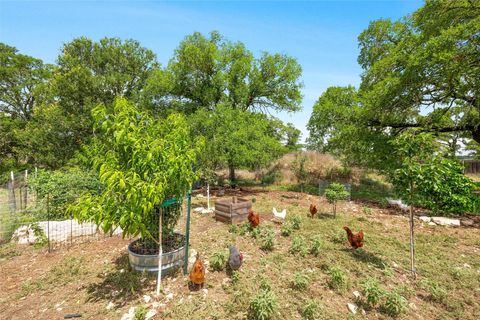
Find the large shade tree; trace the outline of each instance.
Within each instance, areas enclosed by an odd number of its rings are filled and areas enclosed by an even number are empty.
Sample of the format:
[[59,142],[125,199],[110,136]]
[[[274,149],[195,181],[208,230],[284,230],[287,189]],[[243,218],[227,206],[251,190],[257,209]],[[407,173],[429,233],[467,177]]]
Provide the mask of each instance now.
[[301,75],[301,68],[295,58],[282,54],[272,54],[265,52],[256,58],[241,42],[232,42],[225,39],[217,32],[212,32],[209,38],[197,32],[188,36],[180,43],[168,65],[165,69],[156,71],[149,80],[145,94],[147,99],[158,112],[163,112],[166,105],[174,106],[187,114],[192,113],[199,109],[214,110],[219,104],[228,103],[232,108],[247,111],[300,111],[301,94],[300,90],[302,85],[299,79]]
[[[480,50],[480,1],[438,1],[429,1],[418,11],[398,21],[382,20],[373,21],[359,37],[360,54],[358,60],[364,70],[360,87],[358,91],[351,87],[343,88],[329,88],[316,103],[309,124],[310,133],[309,146],[331,149],[353,161],[359,161],[369,166],[378,167],[388,165],[392,154],[388,141],[411,128],[437,135],[439,141],[446,140],[450,155],[456,148],[450,141],[467,138],[480,143],[480,102],[479,98]],[[382,161],[378,162],[371,155]]]

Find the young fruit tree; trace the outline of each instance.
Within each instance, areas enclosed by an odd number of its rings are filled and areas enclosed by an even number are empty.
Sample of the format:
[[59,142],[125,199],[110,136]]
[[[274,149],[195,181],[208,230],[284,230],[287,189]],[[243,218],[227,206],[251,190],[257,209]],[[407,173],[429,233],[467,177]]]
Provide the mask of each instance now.
[[325,189],[325,197],[327,198],[328,202],[332,204],[333,208],[334,217],[336,217],[337,203],[337,201],[347,199],[349,195],[349,193],[346,189],[344,185],[339,183],[331,183],[329,187]]
[[404,134],[398,137],[393,143],[398,162],[395,169],[389,175],[391,181],[400,197],[410,205],[410,248],[411,270],[414,278],[416,278],[414,234],[413,204],[428,208],[435,212],[440,212],[444,214],[452,213],[459,214],[474,211],[475,201],[473,192],[475,188],[474,182],[463,174],[463,168],[457,161],[441,157],[437,151],[436,141],[431,134],[414,132]]
[[113,110],[108,109],[105,105],[100,105],[93,109],[92,113],[95,123],[95,138],[85,151],[103,186],[100,194],[85,193],[71,209],[78,221],[93,221],[102,228],[104,232],[109,232],[120,226],[124,236],[140,237],[139,246],[142,253],[154,254],[162,251],[162,244],[171,236],[180,215],[180,210],[166,210],[161,218],[159,212],[159,205],[171,198],[181,199],[188,191],[192,183],[197,177],[194,166],[205,143],[202,139],[192,140],[185,116],[173,114],[164,119],[155,119],[146,113],[139,111],[137,107],[123,98],[118,98],[113,105]]

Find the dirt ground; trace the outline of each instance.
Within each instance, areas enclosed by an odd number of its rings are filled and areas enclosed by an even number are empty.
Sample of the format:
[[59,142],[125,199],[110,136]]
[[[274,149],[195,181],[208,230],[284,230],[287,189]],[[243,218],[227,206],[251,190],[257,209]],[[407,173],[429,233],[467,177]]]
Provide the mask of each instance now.
[[[396,210],[379,208],[361,203],[342,203],[336,220],[331,218],[330,206],[325,199],[300,193],[246,189],[233,194],[252,199],[254,210],[261,214],[263,228],[274,229],[276,242],[273,251],[260,250],[261,238],[254,238],[249,233],[242,235],[225,224],[215,221],[212,215],[192,214],[190,248],[200,253],[208,267],[213,253],[221,251],[227,253],[227,246],[233,242],[243,253],[245,258],[240,273],[240,281],[235,285],[225,271],[214,272],[208,269],[206,284],[203,290],[190,292],[187,284],[189,279],[180,272],[162,281],[162,293],[157,298],[154,294],[156,277],[130,271],[125,247],[131,240],[113,237],[57,249],[50,254],[44,249],[8,245],[0,248],[0,319],[63,319],[66,314],[80,314],[82,319],[119,319],[133,307],[137,310],[154,311],[153,319],[247,319],[250,301],[257,292],[262,279],[269,280],[280,304],[272,319],[300,319],[307,299],[314,299],[319,302],[321,313],[314,319],[336,319],[357,318],[380,319],[389,318],[379,306],[352,315],[347,308],[347,303],[354,303],[353,291],[361,291],[361,282],[368,277],[378,278],[386,291],[396,290],[408,299],[407,309],[398,317],[402,319],[480,319],[480,235],[478,229],[432,226],[418,221],[416,226],[418,281],[414,281],[410,278],[408,248],[408,219]],[[280,234],[280,225],[273,222],[272,208],[287,209],[287,217],[297,215],[301,218],[302,228],[286,238]],[[309,243],[314,236],[322,237],[322,248],[319,256],[298,256],[289,251],[293,237],[300,237]],[[365,249],[357,252],[349,250],[342,225],[348,225],[356,230],[363,229],[365,233]],[[329,271],[333,266],[343,270],[347,278],[345,290],[335,290],[329,286]],[[292,279],[299,270],[308,275],[309,283],[307,290],[299,291],[292,288]],[[315,203],[320,208],[316,219],[307,218],[309,203]],[[433,282],[447,292],[443,297],[432,296]],[[206,198],[194,197],[192,207],[206,204]]]

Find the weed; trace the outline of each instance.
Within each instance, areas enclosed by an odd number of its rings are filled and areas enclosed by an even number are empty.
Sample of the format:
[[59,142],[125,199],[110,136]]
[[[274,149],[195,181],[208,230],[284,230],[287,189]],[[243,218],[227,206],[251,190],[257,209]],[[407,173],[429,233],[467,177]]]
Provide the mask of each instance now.
[[405,285],[401,285],[396,288],[397,293],[398,293],[407,299],[412,298],[416,293],[415,289],[408,285],[404,284]]
[[249,230],[250,229],[250,225],[248,223],[244,223],[240,225],[239,224],[238,231],[239,235],[244,236]]
[[346,235],[346,234],[343,230],[339,230],[335,233],[331,233],[330,236],[330,240],[335,243],[343,243],[347,240]]
[[330,287],[331,288],[336,290],[343,291],[347,289],[348,287],[348,280],[347,276],[344,271],[337,267],[332,267],[328,269],[328,274],[330,277],[328,283]]
[[292,224],[289,222],[285,222],[281,227],[281,232],[282,236],[287,237],[292,233],[293,229]]
[[406,312],[407,308],[407,300],[397,292],[396,291],[392,291],[385,294],[386,298],[384,303],[382,307],[382,311],[388,315],[395,317],[401,314],[402,313]]
[[308,287],[310,280],[307,274],[303,272],[296,272],[292,281],[292,287],[297,290],[304,290]]
[[364,294],[366,299],[366,303],[365,303],[368,308],[372,308],[379,303],[380,300],[384,294],[384,290],[381,288],[379,283],[377,279],[372,277],[369,277],[363,281],[361,285],[363,293]]
[[368,207],[363,207],[362,209],[363,213],[367,215],[371,215],[372,213],[372,209]]
[[239,232],[239,227],[235,224],[231,224],[228,229],[229,233],[236,234]]
[[304,257],[307,255],[308,251],[307,246],[303,237],[299,236],[295,237],[294,237],[291,243],[289,250],[290,253],[296,255],[298,254],[299,256]]
[[224,251],[218,251],[213,254],[211,259],[210,261],[210,265],[213,271],[221,271],[225,268],[227,260],[227,257]]
[[144,320],[146,315],[148,311],[147,307],[144,305],[142,305],[135,308],[134,320]]
[[303,308],[302,314],[302,318],[306,320],[313,320],[318,318],[320,311],[320,305],[317,301],[313,299],[308,299],[310,300],[307,300]]
[[320,251],[320,250],[323,246],[323,242],[320,236],[316,236],[314,237],[309,250],[312,255],[317,256],[319,255]]
[[32,223],[31,226],[30,226],[34,233],[35,238],[36,237],[34,245],[35,248],[41,248],[48,244],[48,239],[43,230],[38,224],[39,223]]
[[236,271],[233,271],[231,275],[231,283],[234,285],[238,284],[240,280],[240,272]]
[[428,291],[430,300],[442,303],[444,302],[447,295],[447,290],[440,286],[437,282],[424,279],[426,280],[424,280],[420,282],[420,286],[424,289]]
[[250,229],[250,234],[252,238],[256,239],[261,235],[262,231],[261,227],[259,226],[258,226],[254,228],[252,226]]
[[278,307],[278,300],[275,294],[269,289],[264,288],[260,288],[257,294],[251,301],[249,307],[248,318],[252,320],[267,320],[272,318]]
[[271,251],[274,249],[276,242],[275,237],[275,233],[272,229],[268,228],[269,229],[265,229],[262,233],[261,242],[261,249],[267,251]]
[[302,219],[301,217],[297,215],[293,215],[290,220],[291,220],[292,228],[295,230],[299,230],[301,226]]

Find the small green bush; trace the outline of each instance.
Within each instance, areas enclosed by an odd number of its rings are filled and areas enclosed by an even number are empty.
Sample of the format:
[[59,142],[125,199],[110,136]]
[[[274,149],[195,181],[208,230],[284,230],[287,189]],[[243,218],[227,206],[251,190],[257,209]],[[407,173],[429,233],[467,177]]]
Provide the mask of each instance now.
[[303,237],[299,236],[292,238],[292,240],[291,245],[289,249],[290,254],[298,255],[302,257],[306,256],[308,252],[307,246]]
[[310,254],[317,256],[320,254],[320,250],[323,246],[323,242],[320,236],[315,236],[312,241],[310,248]]
[[385,294],[386,299],[382,307],[382,311],[388,315],[394,317],[395,317],[405,312],[406,312],[408,303],[406,299],[397,292],[396,291],[392,291]]
[[318,318],[320,311],[320,305],[317,300],[312,299],[308,299],[310,300],[307,300],[303,308],[302,315],[302,319],[307,320],[314,320]]
[[35,248],[39,248],[43,247],[48,244],[48,239],[43,230],[38,224],[39,223],[32,223],[31,226],[30,226],[34,233],[35,238],[36,237],[34,245]]
[[366,300],[365,304],[368,308],[372,308],[376,306],[380,301],[384,294],[384,290],[381,288],[379,283],[377,279],[372,277],[369,277],[362,282],[361,287]]
[[254,228],[250,226],[250,235],[252,238],[257,239],[262,233],[262,228],[259,226],[258,226]]
[[346,290],[348,287],[348,280],[347,276],[344,271],[337,267],[330,267],[328,271],[328,276],[329,274],[330,278],[328,281],[330,288],[337,290],[342,291]]
[[290,236],[293,230],[292,224],[289,222],[284,222],[286,223],[282,224],[281,228],[280,228],[282,236],[286,237]]
[[346,189],[344,185],[339,183],[331,183],[329,187],[325,189],[325,197],[327,198],[328,202],[332,204],[332,207],[333,211],[335,217],[336,215],[337,207],[337,203],[339,200],[343,200],[347,199],[350,194],[349,193]]
[[261,240],[261,249],[267,251],[271,251],[274,249],[276,242],[275,237],[275,233],[272,229],[268,228],[269,229],[265,229],[262,233]]
[[309,278],[307,274],[303,272],[296,272],[292,281],[292,287],[297,290],[304,290],[308,287],[310,279]]
[[248,317],[251,320],[267,320],[272,319],[274,314],[278,308],[278,300],[275,294],[271,290],[270,288],[260,288],[257,294],[251,301],[249,306]]
[[227,260],[227,257],[225,253],[226,252],[220,251],[213,253],[210,263],[211,269],[214,271],[221,271],[225,268]]

